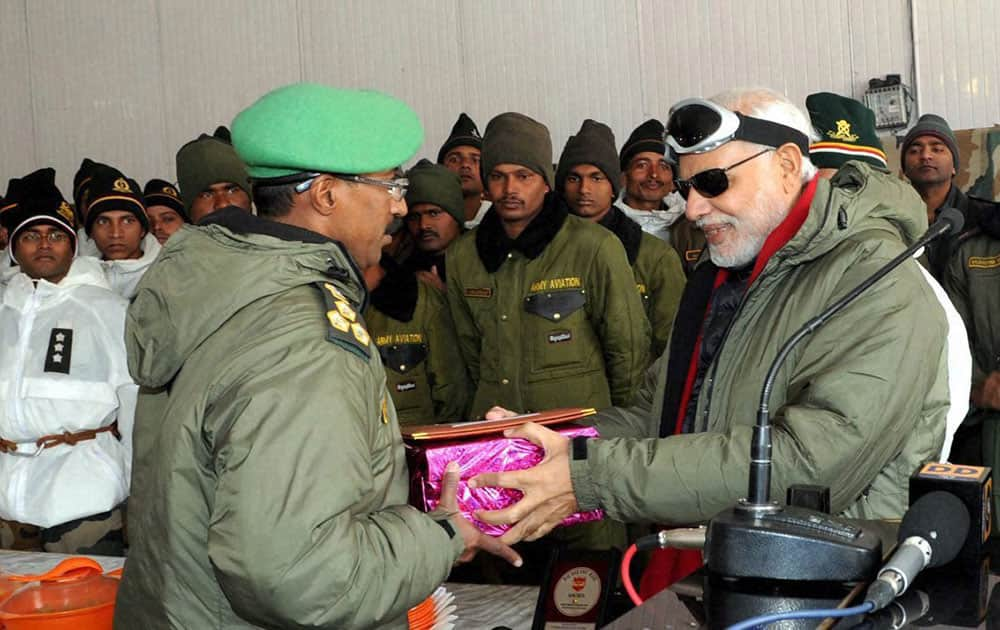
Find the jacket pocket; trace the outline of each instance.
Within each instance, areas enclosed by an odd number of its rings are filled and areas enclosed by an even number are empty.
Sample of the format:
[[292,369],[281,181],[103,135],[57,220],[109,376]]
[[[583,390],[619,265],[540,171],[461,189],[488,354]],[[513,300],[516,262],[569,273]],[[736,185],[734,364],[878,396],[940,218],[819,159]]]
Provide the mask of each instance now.
[[386,368],[404,375],[423,363],[427,357],[427,348],[425,344],[411,343],[387,345],[379,347],[379,352]]
[[531,358],[531,380],[544,379],[578,373],[588,369],[589,356],[593,353],[595,339],[585,312],[586,294],[582,289],[542,292],[529,295],[524,299],[524,311],[529,315],[525,317],[524,343]]

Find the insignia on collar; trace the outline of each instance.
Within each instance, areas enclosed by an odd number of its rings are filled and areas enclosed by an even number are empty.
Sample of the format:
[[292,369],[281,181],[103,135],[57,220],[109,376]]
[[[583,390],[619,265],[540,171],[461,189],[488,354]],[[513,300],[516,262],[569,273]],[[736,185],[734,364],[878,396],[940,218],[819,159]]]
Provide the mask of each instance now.
[[364,359],[370,359],[371,353],[369,346],[371,339],[360,316],[346,298],[343,293],[329,282],[316,283],[323,296],[326,309],[325,315],[329,325],[327,331],[327,340],[339,346]]
[[72,329],[60,328],[53,328],[50,334],[50,338],[45,360],[44,371],[49,372],[69,374],[70,372],[73,333]]
[[854,142],[858,140],[859,136],[855,134],[851,133],[851,125],[849,121],[842,119],[835,122],[837,126],[836,131],[827,131],[827,136],[833,139],[841,140],[845,142]]

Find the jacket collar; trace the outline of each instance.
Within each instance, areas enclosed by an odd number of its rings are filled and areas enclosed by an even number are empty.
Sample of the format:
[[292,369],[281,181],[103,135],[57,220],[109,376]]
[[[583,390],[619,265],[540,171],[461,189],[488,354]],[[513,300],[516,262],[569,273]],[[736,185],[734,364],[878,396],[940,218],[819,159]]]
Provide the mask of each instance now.
[[151,233],[147,233],[142,242],[142,256],[136,259],[120,260],[100,260],[102,267],[107,268],[116,268],[125,272],[131,272],[144,270],[155,261],[161,249],[161,245]]
[[510,239],[504,230],[499,216],[494,206],[489,210],[476,230],[475,241],[477,252],[484,266],[489,273],[494,273],[498,270],[511,251],[518,251],[530,259],[535,259],[541,254],[560,230],[568,215],[568,210],[564,200],[557,194],[551,192],[545,195],[541,211],[516,239]]
[[76,288],[82,286],[88,286],[99,287],[110,291],[110,287],[107,282],[103,271],[98,261],[91,257],[77,257],[73,261],[67,275],[57,285],[46,280],[35,281],[25,274],[19,271],[19,267],[13,267],[4,275],[9,279],[3,294],[3,303],[21,311],[24,305],[33,294],[44,301],[54,296],[64,295]]
[[380,263],[386,273],[377,287],[370,292],[371,303],[372,307],[391,318],[403,322],[410,322],[413,318],[418,297],[418,280],[413,272],[402,267],[389,256],[384,255]]
[[643,231],[639,224],[630,218],[618,206],[612,205],[610,209],[598,223],[616,235],[624,246],[630,265],[634,265],[638,255]]
[[335,244],[342,254],[341,259],[347,263],[342,265],[332,259],[326,273],[332,278],[344,281],[352,281],[360,291],[359,310],[363,311],[367,305],[369,297],[361,271],[342,243],[307,229],[279,222],[261,218],[235,206],[230,206],[219,210],[203,218],[197,227],[217,225],[239,235],[261,235],[273,237],[283,241],[316,244]]

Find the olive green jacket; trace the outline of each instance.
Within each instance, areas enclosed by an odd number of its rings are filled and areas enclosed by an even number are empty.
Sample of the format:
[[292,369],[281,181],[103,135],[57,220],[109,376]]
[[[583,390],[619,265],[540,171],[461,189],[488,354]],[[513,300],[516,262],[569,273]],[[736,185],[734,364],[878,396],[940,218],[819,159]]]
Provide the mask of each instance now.
[[[926,230],[927,222],[923,204],[910,185],[858,163],[848,163],[829,182],[819,181],[805,223],[769,260],[745,294],[727,335],[707,372],[696,405],[695,432],[656,439],[663,409],[667,354],[651,367],[632,407],[606,410],[595,421],[603,436],[627,436],[589,441],[586,457],[571,462],[572,483],[582,509],[604,507],[612,518],[677,523],[703,522],[747,495],[751,432],[765,374],[783,343],[803,324],[894,257]],[[789,485],[803,482],[831,487],[832,512],[854,517],[899,518],[907,506],[908,477],[923,463],[937,458],[944,442],[949,401],[945,313],[915,260],[905,262],[798,346],[780,370],[771,397],[773,447],[772,498],[782,501]]]
[[[445,297],[441,292],[416,279],[411,272],[400,270],[397,274],[406,275],[412,287],[404,288],[397,283],[390,287],[381,286],[373,292],[371,304],[365,313],[365,319],[385,366],[388,390],[394,402],[400,425],[454,422],[464,419],[469,396],[469,383]],[[392,293],[382,305],[376,295],[383,288]]]
[[[966,325],[970,341],[973,360],[972,386],[981,385],[991,372],[1000,371],[1000,213],[991,219],[996,224],[995,235],[980,229],[974,229],[964,241],[957,245],[957,249],[945,268],[942,283]],[[1000,410],[980,410],[973,413],[977,420],[988,417],[1000,420]]]
[[366,295],[358,270],[340,245],[312,232],[263,220],[234,208],[215,213],[207,227],[186,227],[174,234],[141,283],[127,316],[126,339],[130,372],[141,387],[134,433],[134,465],[128,515],[131,547],[116,605],[115,626],[122,629],[365,628],[406,627],[405,613],[442,582],[462,550],[462,541],[407,503],[408,479],[398,424],[380,360],[357,315]]
[[633,268],[637,286],[643,301],[644,309],[651,326],[651,349],[649,359],[652,362],[662,354],[669,341],[674,319],[685,282],[685,275],[676,252],[670,245],[650,234],[643,232],[638,253]]
[[517,240],[529,253],[509,247],[494,209],[489,212],[479,226],[456,240],[447,250],[448,300],[462,352],[475,392],[470,412],[476,418],[495,404],[524,412],[569,406],[601,408],[629,403],[645,368],[650,344],[650,330],[624,249],[618,239],[605,228],[568,214],[555,195],[549,194],[544,208]]

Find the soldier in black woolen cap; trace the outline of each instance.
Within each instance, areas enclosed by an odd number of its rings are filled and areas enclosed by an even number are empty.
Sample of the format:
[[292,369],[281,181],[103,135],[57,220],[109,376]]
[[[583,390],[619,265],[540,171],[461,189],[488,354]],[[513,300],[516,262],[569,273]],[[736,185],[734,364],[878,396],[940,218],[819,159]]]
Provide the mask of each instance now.
[[463,197],[464,226],[468,229],[477,226],[490,205],[489,201],[484,201],[484,190],[480,167],[482,144],[482,138],[475,123],[466,113],[461,113],[448,138],[439,150],[437,162],[459,175]]
[[[77,250],[77,242],[74,213],[55,185],[55,171],[51,168],[44,168],[11,182],[8,191],[7,210],[0,214],[0,220],[10,235],[9,261],[15,265],[20,264],[22,271],[35,280],[44,279],[56,284],[67,274]],[[40,237],[34,236],[29,243],[22,243],[22,235],[34,226],[48,226]],[[66,237],[56,242],[57,236],[49,236],[52,229]],[[22,252],[18,252],[19,244],[25,244]],[[43,239],[46,243],[35,245]]]
[[161,245],[175,232],[181,228],[189,219],[177,187],[164,179],[151,179],[146,184],[143,190],[143,198],[150,226],[150,231]]

